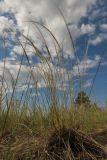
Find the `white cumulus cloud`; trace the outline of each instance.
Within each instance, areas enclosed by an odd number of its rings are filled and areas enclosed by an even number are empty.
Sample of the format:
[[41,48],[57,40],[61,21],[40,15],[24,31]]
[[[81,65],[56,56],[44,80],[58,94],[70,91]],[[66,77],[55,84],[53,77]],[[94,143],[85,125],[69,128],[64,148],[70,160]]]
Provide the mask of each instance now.
[[[37,39],[35,38],[36,33],[34,30],[34,25],[27,22],[25,21],[34,20],[41,22],[49,28],[54,34],[60,43],[64,42],[65,46],[67,46],[66,49],[68,54],[74,54],[70,52],[72,52],[72,49],[68,33],[67,32],[63,19],[60,14],[58,10],[58,8],[60,8],[65,16],[67,23],[72,23],[77,24],[82,16],[85,16],[87,12],[88,7],[89,7],[97,1],[95,0],[70,0],[32,0],[28,1],[24,0],[5,0],[1,2],[0,3],[1,4],[0,7],[1,11],[0,12],[3,13],[8,12],[13,13],[17,23],[17,28],[25,34],[27,34],[29,27],[30,32],[29,34],[31,35],[32,39]],[[86,25],[82,25],[81,30],[82,33],[92,32],[94,30],[94,26]],[[46,35],[45,37],[48,42],[50,42],[49,46],[53,42],[50,40],[50,36]],[[52,47],[50,46],[53,50],[53,45]]]

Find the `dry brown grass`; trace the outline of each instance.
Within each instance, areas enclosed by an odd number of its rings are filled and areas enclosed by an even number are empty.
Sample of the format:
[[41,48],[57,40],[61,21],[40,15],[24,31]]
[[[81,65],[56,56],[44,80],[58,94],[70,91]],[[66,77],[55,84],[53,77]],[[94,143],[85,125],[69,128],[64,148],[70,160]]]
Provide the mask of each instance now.
[[[92,109],[94,108],[87,109],[83,108],[76,110],[72,108],[67,108],[60,107],[49,110],[46,114],[42,113],[42,109],[33,111],[29,110],[30,114],[28,114],[28,109],[22,109],[23,114],[20,112],[16,114],[14,109],[14,112],[10,110],[6,124],[6,127],[3,133],[2,128],[2,122],[0,125],[1,130],[0,133],[0,154],[1,160],[22,160],[31,159],[45,160],[56,159],[60,160],[60,158],[65,156],[65,160],[75,159],[75,160],[80,158],[82,160],[86,160],[86,155],[90,160],[90,156],[93,159],[101,159],[101,155],[103,158],[104,148],[100,144],[104,146],[106,142],[105,139],[107,139],[106,124],[107,118],[106,109]],[[99,141],[99,145],[90,138],[93,137],[98,143]],[[51,156],[56,155],[57,152],[59,159]],[[103,132],[97,132],[101,127]],[[3,114],[1,114],[1,123],[3,118]],[[62,127],[65,126],[65,129]],[[22,115],[20,118],[20,114]],[[5,118],[5,112],[4,115]]]

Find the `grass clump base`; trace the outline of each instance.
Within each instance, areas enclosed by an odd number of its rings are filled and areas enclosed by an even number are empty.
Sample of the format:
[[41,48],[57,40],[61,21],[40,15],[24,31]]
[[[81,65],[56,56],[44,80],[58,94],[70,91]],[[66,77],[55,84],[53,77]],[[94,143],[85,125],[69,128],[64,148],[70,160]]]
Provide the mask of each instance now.
[[[92,139],[92,137],[85,134],[75,129],[63,127],[60,129],[56,129],[49,134],[45,135],[46,133],[44,130],[44,134],[38,135],[31,135],[33,136],[28,135],[25,137],[23,136],[15,137],[15,135],[9,132],[6,133],[0,137],[0,143],[1,141],[0,148],[0,156],[1,160],[28,160],[77,160],[102,160],[107,159],[107,154],[104,148],[98,143]],[[92,135],[95,136],[95,135],[96,134]]]
[[48,145],[48,152],[50,157],[51,155],[52,159],[59,160],[77,160],[87,160],[102,159],[107,158],[107,155],[103,148],[91,138],[92,137],[87,136],[81,132],[77,131],[73,129],[62,128],[59,130],[54,132],[52,136],[50,137]]

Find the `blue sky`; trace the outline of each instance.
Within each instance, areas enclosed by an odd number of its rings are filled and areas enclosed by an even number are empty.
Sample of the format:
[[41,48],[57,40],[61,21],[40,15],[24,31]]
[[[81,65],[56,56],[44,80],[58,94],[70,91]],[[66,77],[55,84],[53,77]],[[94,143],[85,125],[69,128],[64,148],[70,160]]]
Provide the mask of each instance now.
[[[51,30],[54,34],[61,46],[63,46],[63,55],[64,65],[59,65],[57,61],[57,57],[54,44],[55,43],[49,33],[39,26],[41,31],[43,34],[50,50],[52,59],[49,63],[54,70],[52,71],[59,70],[64,74],[59,75],[62,80],[57,84],[58,88],[58,97],[60,94],[60,99],[63,99],[63,91],[68,90],[69,86],[68,83],[68,79],[65,72],[67,70],[72,78],[74,85],[73,89],[76,96],[79,89],[78,70],[78,65],[82,79],[82,87],[89,95],[91,86],[97,70],[99,62],[101,61],[100,67],[94,83],[91,96],[93,100],[101,104],[105,103],[107,96],[107,53],[106,55],[107,47],[107,0],[45,0],[32,0],[28,1],[24,0],[23,1],[19,0],[0,0],[0,37],[1,41],[0,46],[0,76],[3,72],[4,58],[6,54],[6,64],[5,79],[8,84],[8,91],[12,93],[11,75],[10,77],[9,72],[12,74],[14,79],[16,79],[20,65],[20,61],[23,56],[23,52],[18,40],[18,39],[24,44],[26,41],[21,34],[28,35],[36,45],[43,55],[48,56],[44,45],[43,39],[38,31],[34,25],[27,21],[37,21],[41,23]],[[46,85],[44,82],[42,77],[43,73],[42,68],[47,71],[49,69],[45,63],[41,64],[38,57],[34,53],[34,49],[30,45],[26,46],[26,51],[30,61],[30,65],[34,67],[35,82],[37,79],[38,85],[38,93],[35,93],[36,92],[33,85],[33,80],[31,80],[29,90],[32,90],[32,97],[34,97],[38,94],[38,98],[45,93],[49,96],[46,89]],[[18,82],[17,89],[17,96],[22,95],[22,91],[26,91],[28,84],[30,76],[29,75],[29,68],[26,57],[24,57]],[[76,60],[75,55],[64,21],[59,12],[58,8],[60,8],[64,15],[68,25],[70,31],[72,35],[75,47],[75,51],[78,57],[78,64]],[[5,41],[5,46],[4,48],[3,38]],[[61,88],[62,81],[64,86]]]

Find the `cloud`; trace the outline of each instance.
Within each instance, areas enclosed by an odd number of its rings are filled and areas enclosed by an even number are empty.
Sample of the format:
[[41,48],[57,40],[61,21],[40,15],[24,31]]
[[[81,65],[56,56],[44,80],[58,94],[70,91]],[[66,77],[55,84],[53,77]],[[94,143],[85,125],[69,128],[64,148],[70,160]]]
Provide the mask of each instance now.
[[94,59],[90,59],[88,58],[85,60],[80,61],[80,63],[79,64],[74,66],[73,69],[73,75],[76,76],[80,74],[81,75],[85,75],[88,70],[97,66],[99,61],[101,57],[98,55],[96,55]]
[[[35,87],[39,89],[50,87],[50,86],[54,88],[54,87],[58,89],[56,90],[67,92],[65,91],[69,91],[69,85],[71,80],[72,82],[72,78],[79,75],[78,71],[78,67],[77,65],[73,66],[73,69],[71,70],[67,70],[66,68],[62,68],[51,63],[50,62],[46,63],[45,62],[43,63],[38,63],[33,66],[32,69],[33,76],[31,76],[31,70],[29,66],[27,65],[22,64],[18,80],[16,87],[16,91],[18,92],[22,92],[22,91],[26,92],[27,88],[32,89],[36,88]],[[19,69],[20,69],[20,63],[13,58],[15,57],[10,57],[6,59],[6,62],[4,76],[7,85],[7,89],[6,92],[9,93],[13,91],[12,85],[13,85],[17,77]],[[100,59],[100,56],[97,55],[93,58],[95,59],[89,59],[89,58],[83,61],[80,61],[79,64],[79,70],[81,75],[84,76],[86,75],[88,70],[97,66]],[[0,61],[0,76],[2,76],[3,75],[4,61]],[[89,86],[89,82],[86,82],[88,83],[84,85],[84,87],[88,87]]]
[[[70,30],[74,40],[79,36],[85,34],[91,33],[95,31],[95,25],[91,24],[81,24],[81,26],[78,25],[81,17],[87,15],[87,9],[93,5],[97,1],[95,0],[57,0],[32,0],[28,1],[24,0],[5,0],[0,3],[0,12],[2,16],[0,16],[1,22],[3,22],[0,29],[1,35],[5,31],[10,27],[26,35],[28,34],[28,36],[39,49],[44,53],[46,51],[43,38],[38,30],[33,23],[30,23],[26,21],[34,20],[39,22],[49,28],[57,39],[60,45],[63,46],[64,56],[66,58],[70,57],[74,58],[74,54],[72,48],[69,35],[66,28],[64,21],[59,12],[58,7],[61,9],[69,25]],[[46,84],[43,78],[46,75],[50,77],[53,72],[56,83],[56,85],[61,91],[62,87],[64,90],[68,87],[68,78],[67,71],[70,76],[72,75],[76,76],[78,73],[77,65],[75,65],[71,71],[68,71],[64,68],[59,68],[61,67],[56,66],[49,62],[49,64],[52,69],[51,72],[49,66],[45,63],[41,64],[39,63],[34,65],[33,71],[36,82],[39,88],[46,87]],[[6,67],[11,73],[16,80],[20,64],[17,60],[17,55],[22,55],[23,51],[20,45],[16,43],[10,53],[11,58],[6,60]],[[56,55],[56,50],[58,46],[55,48],[56,44],[51,35],[43,28],[39,26],[39,28],[45,39],[47,44],[52,55],[50,56],[55,57]],[[23,64],[21,68],[18,84],[20,88],[25,89],[27,85],[23,83],[25,83],[28,76],[30,70],[29,67]],[[80,72],[86,72],[90,68],[96,67],[98,61],[95,57],[95,59],[88,59],[79,63]],[[31,56],[35,53],[35,49],[28,45],[25,47],[28,55]],[[24,46],[26,41],[21,34],[16,34]],[[9,75],[5,72],[5,77],[9,84],[7,85],[11,86],[11,80]],[[6,15],[11,12],[14,16],[14,20],[10,15],[10,17]],[[3,68],[4,63],[0,60],[0,67]],[[31,85],[35,85],[33,81],[31,78]],[[15,41],[15,36],[12,36],[13,40]],[[2,74],[2,68],[0,73]],[[85,63],[85,68],[83,67]],[[95,42],[92,43],[95,44]]]
[[92,79],[88,80],[87,80],[83,86],[84,88],[88,88],[89,87],[92,85]]
[[[64,22],[58,10],[58,6],[61,9],[64,14],[67,21],[69,24],[69,22],[77,25],[81,17],[86,15],[88,7],[89,7],[97,1],[95,0],[81,0],[45,0],[47,1],[41,0],[29,0],[31,1],[21,0],[5,0],[2,2],[0,2],[1,6],[0,8],[4,8],[0,11],[5,13],[6,12],[13,13],[17,23],[17,28],[26,35],[28,32],[28,27],[30,31],[29,32],[30,38],[31,36],[33,40],[37,41],[38,37],[34,36],[36,35],[34,24],[30,24],[27,22],[24,21],[35,20],[41,22],[49,28],[54,34],[60,43],[64,42],[64,46],[66,46],[66,49],[64,49],[68,51],[65,53],[69,55],[73,54],[71,45],[69,35],[67,32]],[[83,24],[81,28],[81,31],[83,34],[89,32],[93,31],[94,26],[86,25]],[[49,46],[52,51],[53,56],[55,56],[54,54],[55,52],[53,48],[53,41],[47,33],[46,34],[44,33],[45,35],[47,34],[47,36],[45,36],[46,40]],[[42,32],[45,32],[44,31],[42,28]]]
[[[48,54],[45,44],[46,41],[47,45],[51,55],[51,57],[53,57],[57,56],[56,47],[58,51],[59,50],[58,47],[57,43],[55,43],[55,41],[52,36],[48,33],[47,32],[43,32],[44,31],[40,29],[40,32],[42,32],[42,33],[45,39],[45,42],[43,38],[40,34],[41,33],[36,32],[36,33],[35,35],[34,33],[32,37],[31,35],[28,35],[29,39],[32,40],[33,44],[41,51],[42,55],[47,56],[48,56]],[[69,27],[71,31],[72,35],[74,38],[75,39],[80,36],[84,34],[86,34],[91,33],[95,31],[95,25],[89,24],[82,24],[79,28],[79,26],[75,24],[71,24],[70,26],[69,24]],[[63,43],[62,46],[63,45],[62,49],[64,54],[64,58],[68,58],[68,57],[72,59],[74,58],[74,55],[72,50],[71,41],[68,37],[68,39],[64,38],[66,39],[63,39]],[[26,44],[24,48],[27,48],[25,49],[27,54],[27,55],[32,56],[33,56],[35,52],[36,54],[36,51],[33,46],[29,45],[29,43],[29,41],[26,41],[26,38],[20,36],[19,38],[22,44],[26,43],[27,42],[28,42],[28,44]],[[16,55],[21,55],[23,54],[23,50],[21,46],[22,45],[18,45],[14,46],[10,54],[15,56]],[[58,30],[59,34],[61,31]],[[36,38],[31,38],[34,37]],[[68,41],[69,39],[69,43]],[[61,45],[59,46],[61,47]],[[35,36],[36,35],[35,37],[34,34]]]
[[[3,5],[9,10],[15,13],[16,15],[16,17],[21,27],[23,25],[23,21],[28,18],[29,18],[29,14],[30,12],[31,16],[38,18],[41,18],[49,20],[52,24],[55,17],[56,19],[58,15],[57,7],[60,7],[63,11],[67,17],[67,19],[73,21],[77,22],[80,18],[80,17],[85,15],[88,7],[96,2],[96,0],[82,0],[84,1],[78,0],[46,0],[45,2],[42,0],[33,0],[29,1],[23,0],[23,3],[21,0],[15,1],[17,0],[11,1],[13,0],[4,0],[4,5],[3,3],[2,1],[2,7]],[[72,12],[72,17],[71,15]],[[19,10],[20,8],[20,12]]]
[[107,24],[101,24],[100,27],[102,31],[107,31]]
[[[4,60],[4,58],[1,62],[0,60],[0,76],[3,77],[4,81],[5,81],[7,90],[5,91],[7,92],[11,90],[12,91],[14,85],[17,77],[20,66],[20,63],[15,60],[14,57],[10,57],[8,58]],[[20,84],[21,84],[26,81],[26,80],[28,73],[29,68],[25,67],[27,66],[22,65],[21,67],[21,71],[19,77]]]
[[[11,49],[10,55],[15,57],[17,55],[23,55],[24,53],[24,51],[21,45],[15,45],[12,50]],[[24,45],[26,46],[23,46],[27,54],[27,55],[32,56],[34,55],[35,51],[33,47],[28,45]]]
[[91,39],[90,42],[90,44],[93,44],[95,46],[102,42],[102,38],[99,36],[98,35],[95,39]]
[[96,36],[95,37],[90,39],[89,42],[91,44],[95,45],[95,46],[104,41],[107,40],[107,35],[103,32],[101,33],[100,33]]
[[[4,68],[4,60],[2,61],[0,61],[0,75],[2,78],[3,74],[3,70],[4,72],[4,77],[7,87],[6,85],[7,89],[6,92],[11,92],[13,91],[13,87],[16,81],[19,70],[20,70],[20,72],[17,83],[16,88],[17,91],[21,91],[26,90],[29,85],[29,89],[32,88],[36,88],[34,87],[40,88],[49,87],[50,85],[58,87],[59,91],[62,85],[63,86],[64,84],[64,89],[67,85],[68,81],[68,73],[66,69],[65,68],[61,68],[56,66],[51,63],[41,63],[35,64],[30,70],[30,67],[22,64],[20,69],[20,63],[17,61],[12,57],[5,59],[5,71]],[[31,76],[31,70],[33,71]]]
[[91,24],[92,25],[88,24],[84,25],[86,24],[82,24],[81,28],[81,32],[84,34],[89,33],[91,33],[95,31],[95,25]]
[[72,35],[74,38],[75,39],[82,35],[92,33],[95,31],[95,25],[93,24],[86,24],[82,23],[81,26],[78,26],[78,24],[71,24],[73,23],[69,24],[69,27],[71,31]]
[[5,33],[7,33],[8,35],[9,30],[8,32],[9,29],[10,27],[11,29],[14,23],[13,24],[13,20],[10,20],[4,16],[0,16],[0,36],[1,36]]

